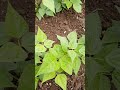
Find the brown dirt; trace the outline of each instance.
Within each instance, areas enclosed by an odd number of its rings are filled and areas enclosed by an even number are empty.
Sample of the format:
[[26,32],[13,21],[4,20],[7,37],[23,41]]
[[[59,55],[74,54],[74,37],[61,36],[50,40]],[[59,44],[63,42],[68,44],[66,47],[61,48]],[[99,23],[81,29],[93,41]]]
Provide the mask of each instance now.
[[80,36],[80,34],[84,34],[85,26],[85,20],[84,16],[85,17],[84,13],[80,14],[75,13],[73,10],[67,10],[69,11],[64,11],[60,13],[59,12],[56,16],[52,17],[46,17],[41,20],[42,21],[36,20],[36,27],[39,26],[40,26],[41,29],[47,34],[48,38],[52,40],[57,41],[56,34],[58,35],[65,36],[70,32],[75,30]]
[[[58,44],[58,40],[56,36],[57,35],[65,36],[70,32],[75,30],[76,31],[77,31],[79,37],[82,34],[84,34],[85,28],[85,13],[83,8],[83,12],[80,14],[74,12],[74,10],[69,10],[63,11],[59,13],[53,17],[47,17],[43,18],[40,22],[37,18],[36,21],[36,32],[37,30],[38,25],[47,35],[49,39],[56,41]],[[78,76],[73,75],[69,76],[68,74],[68,80],[67,78],[68,83],[67,86],[67,90],[84,90],[85,88],[85,69],[84,65],[82,65],[79,71]],[[61,88],[57,85],[55,84],[54,80],[51,80],[47,82],[42,85],[41,86],[41,82],[39,82],[38,86],[38,90],[61,90]]]

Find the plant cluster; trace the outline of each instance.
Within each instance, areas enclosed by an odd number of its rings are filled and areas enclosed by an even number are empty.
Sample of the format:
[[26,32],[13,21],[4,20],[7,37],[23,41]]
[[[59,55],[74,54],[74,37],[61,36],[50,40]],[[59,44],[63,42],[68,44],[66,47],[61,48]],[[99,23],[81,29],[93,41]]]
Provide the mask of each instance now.
[[76,12],[80,13],[82,8],[81,5],[82,4],[81,0],[41,0],[43,1],[38,3],[40,4],[36,4],[36,15],[39,19],[40,20],[44,15],[53,16],[54,16],[54,14],[63,10],[64,9],[68,9],[72,7],[73,7],[73,8]]
[[[111,21],[113,22],[112,26],[107,29],[104,34],[102,38],[101,35],[102,30],[101,25],[101,21],[98,12],[96,11],[95,13],[91,13],[86,16],[86,36],[87,37],[86,40],[86,82],[87,90],[111,90],[111,86],[112,87],[114,83],[114,85],[117,90],[120,90],[120,55],[120,49],[119,45],[120,39],[120,21]],[[91,22],[92,20],[92,24]]]
[[[30,53],[34,53],[34,33],[30,32],[28,26],[26,22],[15,10],[8,1],[8,6],[6,15],[5,20],[4,22],[0,22],[0,90],[6,90],[3,88],[7,88],[10,87],[15,88],[18,90],[33,90],[34,84],[29,86],[27,85],[33,83],[34,83],[34,66],[32,63],[32,58],[28,58],[28,54]],[[14,82],[15,80],[16,82],[16,83]]]
[[42,82],[43,83],[51,79],[55,79],[55,83],[59,85],[63,90],[66,90],[67,82],[67,78],[66,74],[72,75],[74,73],[76,76],[80,68],[81,64],[81,61],[84,65],[85,63],[85,37],[83,34],[82,37],[78,38],[77,35],[76,31],[74,31],[68,34],[67,37],[62,37],[58,35],[57,36],[57,37],[60,42],[60,44],[54,44],[54,41],[47,39],[47,37],[43,31],[39,28],[38,27],[38,31],[35,37],[35,66],[35,78],[36,88],[37,86],[38,80],[41,80]]

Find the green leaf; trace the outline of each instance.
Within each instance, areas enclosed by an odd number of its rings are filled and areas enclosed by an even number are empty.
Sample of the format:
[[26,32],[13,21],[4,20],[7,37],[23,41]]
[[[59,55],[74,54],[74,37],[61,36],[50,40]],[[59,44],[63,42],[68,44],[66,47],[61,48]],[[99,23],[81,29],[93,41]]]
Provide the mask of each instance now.
[[120,38],[119,40],[120,36],[119,34],[120,32],[120,26],[119,28],[120,24],[120,21],[113,21],[113,26],[107,29],[107,31],[106,31],[102,40],[103,43],[111,43],[120,42]]
[[95,77],[91,86],[91,89],[89,90],[110,90],[110,86],[111,87],[109,78],[106,76],[101,74],[97,74]]
[[66,86],[67,84],[67,78],[65,74],[58,74],[56,78],[55,79],[55,83],[59,85],[63,90],[67,90]]
[[64,0],[64,2],[66,5],[68,9],[72,6],[72,3],[68,0]]
[[39,54],[38,56],[35,52],[35,64],[40,63],[40,59]]
[[17,66],[14,62],[0,62],[0,68],[3,69],[7,70],[8,71],[14,70],[18,67]]
[[78,3],[80,4],[81,2],[82,4],[81,0],[70,0],[73,4]]
[[39,44],[38,43],[35,47],[35,52],[38,53],[45,52],[46,50],[47,49],[43,46],[45,45]]
[[85,35],[81,35],[83,36],[78,39],[78,44],[83,45],[85,44]]
[[54,13],[52,11],[48,10],[46,11],[46,15],[50,16],[54,16]]
[[117,89],[118,90],[120,90],[120,71],[115,70],[112,74],[112,82],[113,82]]
[[79,49],[79,53],[84,56],[85,56],[85,46],[84,45]]
[[[89,89],[92,87],[92,84],[95,86],[93,83],[93,81],[97,74],[103,72],[109,72],[105,70],[103,66],[99,65],[95,60],[94,58],[90,57],[86,57],[86,63],[85,63],[87,68],[86,69],[86,78],[88,85],[88,89],[93,90],[95,89],[91,88],[93,89]],[[98,88],[98,90],[99,90],[99,89]]]
[[46,82],[48,80],[53,79],[56,75],[56,73],[54,72],[50,72],[52,73],[44,74],[42,81],[42,83]]
[[58,35],[57,36],[58,40],[59,39],[62,46],[63,51],[67,52],[68,48],[68,41],[66,37],[62,37]]
[[39,69],[38,73],[36,74],[38,75],[50,73],[56,71],[60,68],[59,62],[57,60],[51,53],[47,53],[45,56],[45,57],[41,66]]
[[37,18],[40,20],[41,20],[42,16],[38,13],[36,13]]
[[38,11],[42,18],[45,14],[45,9],[39,8],[39,10]]
[[62,50],[62,46],[57,44],[55,44],[54,47],[49,50],[50,52],[51,53],[57,58],[59,59],[60,58],[64,55],[64,51]]
[[51,48],[54,42],[55,41],[49,40],[45,40],[44,44],[46,48]]
[[[101,29],[102,31],[101,27],[101,23],[100,18],[98,14],[98,12],[93,12],[95,13],[91,13],[86,16],[86,21],[87,19],[86,26],[86,31],[87,29],[86,34],[87,38],[86,39],[86,54],[90,54],[91,55],[92,54],[93,55],[100,51],[101,49],[102,44],[100,39],[101,33]],[[91,22],[92,20],[92,24]]]
[[76,57],[73,64],[73,69],[76,76],[80,68],[81,64],[81,62],[79,58],[77,57]]
[[54,0],[42,0],[43,4],[47,7],[52,11],[55,13],[55,7]]
[[28,51],[30,52],[34,52],[34,46],[35,34],[33,32],[29,32],[27,33],[22,37],[21,42],[22,46]]
[[14,8],[13,10],[13,8],[9,2],[8,3],[7,13],[5,19],[5,23],[6,29],[5,30],[7,35],[15,38],[19,38],[18,39],[22,37],[24,34],[25,33],[29,30],[28,26],[26,22],[22,17],[22,16],[19,15],[15,10]]
[[56,12],[60,12],[62,9],[61,3],[57,2],[56,4],[55,2],[55,8]]
[[74,10],[79,13],[83,12],[82,11],[82,6],[78,3],[74,3],[73,6]]
[[28,64],[25,68],[20,78],[18,88],[17,90],[34,90],[35,88],[34,84],[32,83],[36,82],[34,80],[34,65],[29,64],[31,65]]
[[108,54],[110,54],[111,51],[115,51],[113,50],[116,49],[118,47],[118,43],[114,43],[112,44],[108,44],[104,45],[104,46],[94,57],[95,61],[103,67],[104,67],[109,70],[106,70],[111,72],[114,68],[107,63],[105,59]]
[[120,48],[117,48],[115,49],[106,56],[106,60],[108,64],[115,68],[120,70],[120,65],[119,67],[120,63]]
[[72,61],[73,62],[75,61],[73,60],[77,57],[77,53],[73,50],[68,50],[68,54]]
[[61,68],[67,73],[71,75],[72,75],[72,65],[73,67],[72,62],[69,56],[65,55],[62,57],[61,57],[59,61],[60,61]]
[[0,46],[4,44],[10,40],[10,37],[6,35],[5,30],[5,23],[4,22],[0,22]]
[[48,39],[47,38],[47,37],[43,31],[38,27],[37,35],[36,36],[35,40],[37,40],[39,42],[43,42]]
[[15,87],[15,86],[10,80],[10,75],[7,71],[2,68],[0,68],[0,88],[11,87]]
[[82,56],[81,59],[82,59],[82,63],[85,64],[85,56]]
[[0,59],[1,57],[0,62],[13,62],[24,61],[27,57],[27,53],[19,46],[18,46],[15,44],[11,42],[9,42],[5,44],[0,48]]
[[76,31],[72,31],[74,32],[69,33],[67,37],[69,41],[69,48],[72,49],[76,49],[77,45],[77,35]]

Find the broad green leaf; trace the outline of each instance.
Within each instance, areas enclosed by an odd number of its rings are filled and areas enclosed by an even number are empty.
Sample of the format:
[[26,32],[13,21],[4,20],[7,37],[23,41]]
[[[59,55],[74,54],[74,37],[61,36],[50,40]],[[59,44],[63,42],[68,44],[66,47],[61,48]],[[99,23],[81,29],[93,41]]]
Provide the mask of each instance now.
[[84,45],[79,49],[79,53],[84,56],[85,56],[85,46]]
[[120,36],[119,34],[120,32],[120,26],[119,28],[120,24],[120,21],[113,21],[113,26],[107,29],[107,31],[106,31],[102,40],[103,43],[111,43],[120,42],[120,38],[119,40]]
[[37,18],[40,20],[41,20],[42,16],[38,13],[36,13]]
[[35,64],[40,63],[40,59],[39,54],[38,56],[35,52]]
[[85,43],[85,35],[81,35],[83,36],[78,39],[78,44],[80,44],[84,45]]
[[113,69],[113,67],[108,64],[105,59],[108,54],[110,54],[110,52],[111,52],[118,47],[118,43],[114,43],[112,44],[108,44],[104,45],[104,47],[95,55],[94,56],[95,61],[99,64],[103,66],[101,67],[105,67],[105,68],[109,70],[107,71],[112,71]]
[[55,41],[49,40],[45,40],[44,44],[46,48],[51,48],[54,42]]
[[60,58],[64,55],[64,51],[62,50],[62,46],[57,44],[55,45],[54,46],[54,47],[49,50],[50,52],[51,53],[57,58],[59,59]]
[[82,3],[81,0],[70,0],[73,4],[76,3],[80,3],[78,4]]
[[37,77],[37,74],[39,70],[40,66],[35,65],[35,77]]
[[106,56],[106,60],[108,64],[115,68],[120,70],[120,65],[119,67],[120,63],[120,48],[117,48],[115,49],[110,53]]
[[56,78],[55,79],[55,83],[59,85],[63,90],[67,90],[66,85],[67,87],[67,78],[65,74],[58,74]]
[[40,7],[38,11],[42,18],[45,14],[45,9],[41,8]]
[[45,52],[46,50],[47,49],[43,46],[45,45],[39,44],[38,43],[35,47],[35,52],[38,53]]
[[62,69],[67,73],[71,75],[72,75],[72,65],[73,67],[72,62],[69,56],[65,55],[62,57],[61,57],[59,61]]
[[60,12],[62,9],[61,3],[57,2],[56,4],[55,2],[55,10],[56,12]]
[[24,61],[27,57],[27,53],[19,46],[18,46],[15,44],[11,42],[9,42],[5,44],[0,48],[0,59],[1,57],[0,62],[13,62]]
[[113,82],[117,89],[118,90],[120,90],[120,71],[115,70],[112,74],[112,82]]
[[[101,29],[102,31],[101,27],[101,23],[99,15],[97,11],[96,12],[88,14],[86,17],[86,31],[87,29],[86,34],[86,44],[85,42],[86,46],[86,54],[90,54],[94,55],[95,54],[101,50],[101,46],[102,44],[100,39],[101,33]],[[91,22],[92,20],[92,24]]]
[[68,54],[72,61],[73,63],[76,57],[77,57],[77,53],[73,50],[68,50]]
[[70,32],[67,37],[70,42],[75,42],[73,41],[77,42],[77,35],[76,31],[72,31],[74,32]]
[[111,90],[110,87],[111,89],[110,81],[108,77],[104,75],[100,74],[97,74],[94,79],[91,86],[90,90]]
[[68,41],[66,37],[62,37],[58,35],[57,36],[58,40],[59,39],[62,46],[63,51],[67,52],[68,48]]
[[19,80],[19,82],[18,89],[16,90],[34,90],[35,89],[35,85],[33,83],[35,82],[34,77],[35,76],[34,73],[34,65],[30,64],[31,65],[28,64],[25,68]]
[[47,37],[43,31],[38,27],[38,29],[37,34],[35,39],[39,42],[44,42],[47,38]]
[[17,66],[15,63],[11,62],[0,62],[0,68],[3,69],[7,70],[8,71],[14,70],[18,67]]
[[[94,89],[90,89],[93,83],[94,86],[93,81],[94,79],[98,73],[105,72],[109,72],[105,70],[103,66],[99,65],[94,59],[95,58],[90,57],[86,57],[86,63],[85,63],[87,68],[86,69],[86,79],[88,83],[88,89],[92,90]],[[99,90],[99,89],[98,88],[98,90]]]
[[5,23],[4,22],[0,22],[0,46],[4,44],[10,40],[10,37],[6,35],[5,30]]
[[77,35],[76,31],[72,31],[74,32],[69,33],[67,37],[69,41],[69,48],[72,49],[76,49],[77,47]]
[[85,64],[85,56],[82,56],[81,59],[82,63]]
[[43,4],[51,10],[51,11],[55,12],[55,7],[54,0],[42,0]]
[[34,42],[35,38],[35,34],[33,32],[29,32],[27,33],[22,37],[21,42],[22,46],[28,51],[30,52],[34,52],[34,46],[35,46]]
[[7,71],[2,68],[0,68],[0,88],[11,87],[15,87],[15,86],[10,80],[10,74],[7,72],[9,71]]
[[76,49],[75,48],[75,52],[79,53],[80,49],[85,45],[78,45]]
[[52,73],[44,74],[42,81],[42,83],[46,82],[48,80],[53,79],[56,75],[56,73],[54,72],[50,72]]
[[75,75],[77,75],[81,65],[81,61],[80,60],[78,57],[76,57],[73,64],[73,68]]
[[50,73],[56,71],[60,68],[60,65],[56,58],[50,53],[47,53],[45,56],[45,57],[41,66],[39,69],[38,73],[36,74],[38,75]]
[[82,11],[82,6],[78,3],[74,3],[73,6],[74,10],[79,13],[83,12]]
[[29,29],[27,24],[26,21],[22,18],[23,17],[19,15],[11,5],[8,1],[7,13],[5,19],[5,23],[6,29],[5,30],[7,35],[12,37],[20,39]]
[[54,13],[50,10],[46,10],[46,15],[50,16],[54,16]]
[[47,52],[49,53],[46,53],[43,59],[44,62],[48,62],[54,60],[52,61],[56,61],[56,57],[51,53]]
[[68,9],[72,6],[72,3],[68,0],[64,0],[64,2],[66,5]]

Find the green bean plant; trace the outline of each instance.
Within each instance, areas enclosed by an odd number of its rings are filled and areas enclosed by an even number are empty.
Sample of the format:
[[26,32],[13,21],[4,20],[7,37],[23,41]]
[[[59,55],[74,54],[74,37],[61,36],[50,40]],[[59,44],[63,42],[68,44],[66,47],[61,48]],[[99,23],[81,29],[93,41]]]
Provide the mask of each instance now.
[[38,27],[38,31],[35,38],[35,66],[35,81],[36,85],[35,89],[37,86],[38,80],[41,80],[42,82],[42,84],[47,81],[51,79],[54,79],[55,83],[59,85],[63,90],[66,90],[67,86],[67,74],[69,75],[73,75],[73,74],[77,75],[81,65],[81,63],[85,64],[85,37],[83,34],[82,37],[78,38],[76,31],[74,31],[68,34],[67,37],[64,37],[57,35],[57,37],[60,42],[60,44],[54,44],[54,41],[48,39],[44,32],[39,28]]
[[36,16],[40,19],[39,20],[45,15],[49,16],[53,16],[58,12],[62,11],[64,9],[68,9],[72,7],[73,7],[73,8],[76,12],[81,13],[81,8],[82,10],[81,4],[82,4],[81,0],[42,0],[40,3],[40,0],[38,4],[36,0],[36,10],[35,8],[36,12]]

